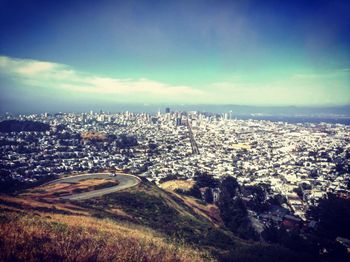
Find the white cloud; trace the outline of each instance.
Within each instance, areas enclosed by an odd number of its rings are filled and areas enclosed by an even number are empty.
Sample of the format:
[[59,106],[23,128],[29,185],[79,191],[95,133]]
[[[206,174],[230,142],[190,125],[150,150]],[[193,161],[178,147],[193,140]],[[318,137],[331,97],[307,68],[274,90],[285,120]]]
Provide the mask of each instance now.
[[175,85],[171,85],[143,78],[139,79],[123,79],[107,77],[76,71],[66,65],[27,59],[16,59],[4,56],[0,56],[0,73],[7,75],[18,81],[29,86],[32,86],[62,90],[81,95],[88,94],[94,94],[103,97],[108,95],[110,99],[114,94],[116,99],[128,98],[129,103],[132,97],[143,99],[148,102],[161,102],[163,99],[167,101],[184,101],[191,102],[191,100],[197,100],[205,94],[200,90],[185,86]]
[[[57,94],[57,99],[69,98],[74,99],[85,98],[92,102],[96,99],[109,102],[138,103],[196,103],[262,105],[311,105],[334,104],[350,104],[349,85],[350,73],[349,69],[339,69],[320,74],[310,74],[306,73],[292,74],[284,79],[276,79],[267,83],[260,83],[249,81],[249,75],[231,77],[231,81],[223,81],[219,83],[209,83],[199,89],[184,85],[173,85],[143,78],[136,79],[107,77],[78,71],[66,65],[62,64],[25,59],[18,59],[0,56],[0,75],[18,82],[17,86],[32,88],[29,92],[44,94]],[[4,87],[0,86],[0,91]]]
[[11,74],[26,75],[30,76],[31,75],[35,75],[46,72],[55,70],[56,65],[58,64],[47,62],[37,61],[33,60],[19,59],[9,58],[11,57],[0,56],[0,68],[2,72],[6,72]]

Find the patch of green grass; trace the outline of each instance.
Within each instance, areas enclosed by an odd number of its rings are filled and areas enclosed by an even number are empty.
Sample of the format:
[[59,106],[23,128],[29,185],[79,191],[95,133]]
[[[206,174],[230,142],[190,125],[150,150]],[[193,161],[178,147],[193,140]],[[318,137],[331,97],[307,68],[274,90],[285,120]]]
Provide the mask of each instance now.
[[[228,246],[232,247],[234,243],[233,239],[224,231],[213,226],[212,224],[205,220],[201,220],[189,213],[182,214],[177,210],[161,195],[157,196],[149,194],[143,191],[136,191],[132,192],[120,192],[107,195],[100,199],[90,200],[85,201],[85,206],[97,208],[102,212],[108,208],[120,208],[130,215],[134,218],[133,222],[152,228],[171,237],[194,244],[206,246],[208,245],[223,248]],[[103,213],[99,215],[103,218]]]

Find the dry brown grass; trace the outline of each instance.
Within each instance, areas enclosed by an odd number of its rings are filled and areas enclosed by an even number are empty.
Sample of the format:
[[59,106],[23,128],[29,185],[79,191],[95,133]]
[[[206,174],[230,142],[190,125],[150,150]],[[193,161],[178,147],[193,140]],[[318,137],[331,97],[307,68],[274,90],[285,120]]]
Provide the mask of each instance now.
[[215,205],[211,204],[203,204],[197,201],[195,198],[187,196],[182,196],[178,194],[177,195],[177,196],[183,199],[186,205],[190,206],[196,213],[205,217],[211,221],[215,224],[219,225],[223,225],[222,218],[221,220],[219,208]]
[[[210,254],[211,248],[208,252],[184,244],[184,242],[178,243],[178,237],[175,243],[173,236],[155,228],[149,227],[144,224],[135,224],[134,213],[130,213],[116,205],[110,203],[106,206],[101,206],[106,213],[101,213],[97,205],[97,209],[74,202],[60,200],[56,197],[47,197],[47,190],[52,194],[58,190],[67,191],[63,182],[63,186],[59,184],[38,187],[16,196],[0,195],[0,261],[192,261],[215,261]],[[162,200],[170,207],[178,211],[179,215],[193,221],[198,220],[197,214],[201,214],[203,218],[211,219],[206,213],[208,206],[197,203],[192,203],[192,198],[183,198],[174,193],[170,193],[146,183],[142,183],[137,187],[128,189],[128,191],[138,193],[144,192]],[[109,216],[111,220],[92,217],[97,214],[101,217]]]
[[171,180],[166,182],[165,182],[160,185],[161,188],[166,190],[173,191],[176,189],[180,189],[187,190],[191,189],[195,183],[194,181],[186,180]]
[[39,215],[34,215],[30,213],[23,215],[16,213],[5,211],[0,214],[0,261],[120,261],[187,261],[185,262],[214,261],[209,254],[200,250],[177,243],[172,243],[151,231],[138,228],[134,228],[108,220],[104,220],[87,217],[52,214],[48,217],[44,217]]
[[77,215],[89,215],[89,211],[84,208],[80,207],[68,202],[64,203],[65,202],[60,202],[56,199],[45,199],[45,201],[42,199],[34,199],[27,196],[16,196],[16,197],[5,195],[0,195],[0,212],[1,208],[6,209],[17,211],[28,211],[43,210],[47,210],[47,212],[64,212]]
[[109,187],[118,185],[118,181],[114,179],[102,178],[97,178],[89,179],[87,178],[74,183],[68,183],[63,181],[52,184],[48,184],[37,187],[33,189],[30,189],[20,195],[35,199],[42,198],[48,199],[57,198],[58,196],[69,195],[76,193],[75,190],[80,190],[80,192],[86,192],[96,190],[96,187]]
[[128,214],[123,210],[118,208],[109,208],[108,211],[109,213],[117,216],[120,217],[132,220],[134,218]]
[[171,180],[161,184],[160,187],[170,193],[183,200],[185,204],[198,214],[204,217],[212,222],[217,225],[222,225],[222,221],[220,215],[218,207],[216,205],[206,204],[198,202],[195,198],[188,196],[181,195],[174,192],[175,189],[179,189],[188,190],[194,186],[195,182],[196,181],[184,180]]

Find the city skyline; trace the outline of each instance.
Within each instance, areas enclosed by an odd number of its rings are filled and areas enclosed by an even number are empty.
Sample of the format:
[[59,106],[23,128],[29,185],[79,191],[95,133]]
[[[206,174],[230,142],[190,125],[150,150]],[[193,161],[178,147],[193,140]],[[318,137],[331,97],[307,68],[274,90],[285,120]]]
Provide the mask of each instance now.
[[225,104],[269,106],[338,106],[350,104],[349,24],[350,4],[340,1],[310,1],[306,3],[279,3],[251,1],[179,1],[175,3],[151,1],[132,2],[114,1],[104,1],[100,3],[88,3],[81,1],[53,3],[39,2],[6,1],[1,4],[0,27],[3,36],[0,45],[0,73],[1,111],[13,111],[17,109],[40,108],[44,110],[49,107],[66,109],[77,107],[89,110],[88,105],[100,106],[118,104]]

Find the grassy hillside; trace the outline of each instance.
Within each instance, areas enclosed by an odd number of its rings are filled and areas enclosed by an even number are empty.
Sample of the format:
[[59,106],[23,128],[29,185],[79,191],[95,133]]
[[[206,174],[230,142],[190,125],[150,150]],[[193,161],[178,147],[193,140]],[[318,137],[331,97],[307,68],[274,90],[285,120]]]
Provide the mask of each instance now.
[[[205,246],[208,248],[216,247],[225,249],[234,245],[234,237],[229,233],[221,229],[210,221],[209,219],[194,211],[194,209],[187,205],[183,199],[174,195],[168,193],[151,184],[143,183],[137,188],[133,188],[127,191],[110,194],[98,199],[85,200],[81,205],[86,208],[93,207],[95,217],[110,217],[114,219],[122,219],[137,224],[149,227],[171,238],[174,238],[180,241],[201,246]],[[129,216],[120,216],[114,210],[121,210],[125,214]]]
[[183,244],[171,242],[151,231],[133,227],[129,225],[117,223],[107,219],[98,219],[90,217],[84,217],[72,215],[63,215],[55,214],[47,215],[35,213],[30,213],[24,214],[5,211],[0,214],[0,251],[0,261],[59,261],[63,260],[72,261],[181,261],[201,261],[205,260],[210,261],[210,257],[205,252],[189,247],[184,246]]
[[52,197],[46,198],[47,192],[42,188],[36,188],[15,196],[0,196],[0,261],[10,261],[17,260],[24,261],[51,260],[84,261],[213,261],[303,261],[300,256],[284,248],[241,239],[235,236],[223,227],[218,215],[215,206],[206,204],[189,197],[180,196],[175,193],[163,190],[144,180],[139,186],[98,198],[82,201],[70,201]]

